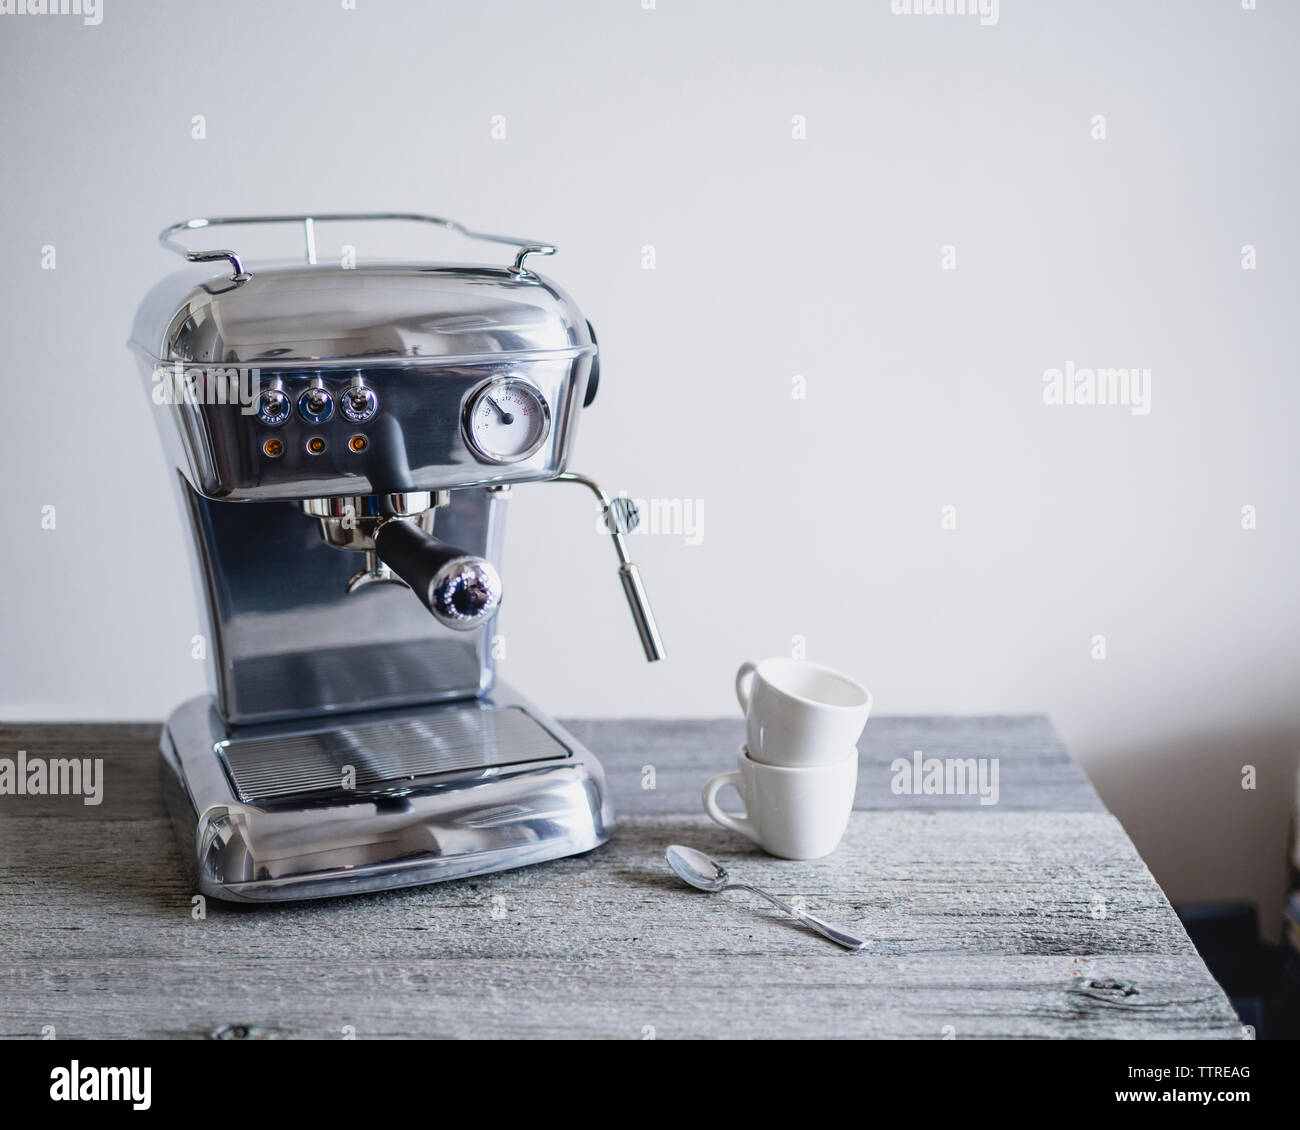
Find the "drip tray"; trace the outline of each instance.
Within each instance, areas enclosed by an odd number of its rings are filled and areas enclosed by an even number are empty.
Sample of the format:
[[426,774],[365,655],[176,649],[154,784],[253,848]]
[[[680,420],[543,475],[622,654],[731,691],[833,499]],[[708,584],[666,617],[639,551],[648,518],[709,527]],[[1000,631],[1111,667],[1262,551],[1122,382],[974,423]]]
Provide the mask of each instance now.
[[421,717],[350,725],[311,732],[232,740],[220,743],[214,748],[225,764],[237,795],[247,803],[312,793],[390,792],[397,783],[437,774],[566,758],[572,751],[520,707],[474,707],[440,710]]

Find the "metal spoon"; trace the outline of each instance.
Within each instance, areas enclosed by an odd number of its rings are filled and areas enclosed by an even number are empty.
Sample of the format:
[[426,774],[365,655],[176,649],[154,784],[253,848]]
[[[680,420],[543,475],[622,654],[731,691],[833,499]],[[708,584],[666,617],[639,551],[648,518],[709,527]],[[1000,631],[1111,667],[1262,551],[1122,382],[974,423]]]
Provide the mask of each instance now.
[[758,894],[794,918],[848,949],[859,950],[865,947],[867,942],[843,931],[810,914],[803,912],[764,890],[749,884],[732,881],[726,869],[704,853],[682,845],[669,845],[664,856],[675,873],[692,886],[710,893],[716,893],[732,889],[742,889]]

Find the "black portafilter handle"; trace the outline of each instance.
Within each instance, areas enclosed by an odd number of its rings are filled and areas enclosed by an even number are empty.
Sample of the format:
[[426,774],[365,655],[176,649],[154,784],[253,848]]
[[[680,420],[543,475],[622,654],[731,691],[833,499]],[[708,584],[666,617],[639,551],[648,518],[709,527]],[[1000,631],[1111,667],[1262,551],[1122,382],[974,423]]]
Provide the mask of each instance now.
[[480,627],[494,615],[500,603],[503,588],[498,572],[488,561],[443,542],[410,521],[394,518],[381,524],[374,536],[375,549],[380,560],[408,585],[438,621],[451,629],[467,631]]

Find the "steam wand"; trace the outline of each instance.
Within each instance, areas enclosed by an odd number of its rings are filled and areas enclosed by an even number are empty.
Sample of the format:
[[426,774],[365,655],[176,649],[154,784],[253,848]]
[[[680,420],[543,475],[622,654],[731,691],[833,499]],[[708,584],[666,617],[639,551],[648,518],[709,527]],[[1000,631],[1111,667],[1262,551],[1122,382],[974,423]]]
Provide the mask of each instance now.
[[619,561],[619,576],[647,660],[653,662],[664,658],[665,654],[661,637],[638,568],[630,559],[624,538],[638,526],[640,516],[635,504],[625,496],[613,499],[593,480],[583,475],[571,472],[563,472],[550,481],[574,482],[587,487],[597,496],[600,503],[603,521],[613,540]]

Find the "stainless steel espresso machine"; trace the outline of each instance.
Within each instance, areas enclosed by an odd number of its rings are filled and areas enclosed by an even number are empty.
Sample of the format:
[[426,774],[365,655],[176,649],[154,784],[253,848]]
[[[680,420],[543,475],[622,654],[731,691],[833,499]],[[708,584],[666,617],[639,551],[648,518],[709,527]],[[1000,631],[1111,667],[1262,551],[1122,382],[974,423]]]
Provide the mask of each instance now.
[[[619,574],[647,659],[663,656],[659,634],[624,539],[637,522],[635,507],[566,469],[580,413],[596,395],[600,363],[594,332],[571,299],[526,262],[555,251],[549,244],[472,232],[451,221],[411,213],[193,219],[164,230],[160,241],[195,265],[155,286],[138,311],[131,343],[142,365],[191,530],[196,570],[210,622],[206,643],[213,692],[177,707],[161,734],[164,787],[179,839],[204,895],[247,902],[316,898],[459,878],[586,852],[610,838],[614,820],[600,764],[568,732],[494,677],[503,523],[513,484],[550,480],[593,490],[617,552]],[[433,225],[517,250],[510,267],[403,262],[317,263],[316,226],[332,221],[403,221]],[[300,224],[306,244],[306,263],[249,266],[234,250],[191,250],[177,241],[216,225]]]

